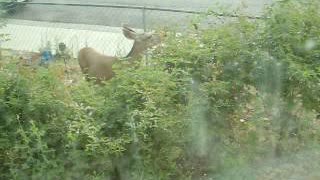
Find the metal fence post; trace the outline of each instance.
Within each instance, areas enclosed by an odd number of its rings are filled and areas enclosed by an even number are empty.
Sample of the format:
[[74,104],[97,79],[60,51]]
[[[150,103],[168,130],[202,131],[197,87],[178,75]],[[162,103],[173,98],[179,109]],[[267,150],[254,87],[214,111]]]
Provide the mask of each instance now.
[[[146,9],[147,11],[146,6],[143,6],[142,11],[142,17],[143,29],[145,33],[147,31],[146,18]],[[148,56],[148,52],[146,52],[145,57],[146,60],[145,65],[148,65],[148,58],[149,60]]]
[[146,8],[147,7],[143,6],[142,13],[142,20],[144,32],[146,32],[147,27],[146,26]]

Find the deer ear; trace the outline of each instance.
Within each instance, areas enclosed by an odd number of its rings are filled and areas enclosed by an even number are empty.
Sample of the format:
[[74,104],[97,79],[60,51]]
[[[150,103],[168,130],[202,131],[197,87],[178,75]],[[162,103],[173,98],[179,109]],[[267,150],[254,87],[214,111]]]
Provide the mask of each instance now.
[[129,39],[136,39],[136,37],[137,33],[132,29],[126,26],[125,27],[124,25],[122,30],[125,37]]

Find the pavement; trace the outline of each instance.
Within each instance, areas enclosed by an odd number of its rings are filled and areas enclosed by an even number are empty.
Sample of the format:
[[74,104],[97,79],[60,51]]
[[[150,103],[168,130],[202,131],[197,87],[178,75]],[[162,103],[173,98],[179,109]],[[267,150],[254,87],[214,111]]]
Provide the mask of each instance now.
[[[159,26],[171,26],[184,25],[188,23],[188,20],[194,16],[189,14],[171,12],[151,11],[149,10],[145,12],[145,19],[143,19],[143,11],[138,9],[109,8],[99,7],[87,7],[83,6],[79,7],[71,6],[60,6],[38,5],[27,5],[9,18],[26,20],[39,21],[59,22],[68,23],[85,24],[109,26],[121,26],[122,22],[137,28],[143,28],[145,20],[147,28],[153,28]],[[29,2],[40,3],[67,3],[88,4],[121,5],[142,6],[177,9],[200,11],[205,11],[209,8],[215,11],[220,12],[224,11],[231,12],[241,7],[243,13],[252,16],[259,16],[266,4],[270,4],[274,0],[194,0],[188,0],[188,3],[184,0],[134,0],[55,0],[32,0]]]
[[[10,34],[10,41],[0,43],[2,48],[10,49],[20,51],[26,51],[39,52],[39,49],[44,47],[49,41],[54,51],[59,42],[64,42],[75,57],[79,49],[87,45],[96,49],[105,54],[122,56],[129,52],[132,45],[132,41],[128,40],[122,35],[120,26],[124,23],[140,30],[144,28],[144,20],[147,29],[152,29],[158,27],[163,27],[188,26],[189,21],[196,15],[183,13],[154,11],[149,10],[145,12],[145,20],[143,17],[143,11],[139,9],[107,8],[103,7],[69,6],[54,6],[44,5],[28,4],[16,10],[18,11],[9,17],[6,27],[0,29],[0,33],[6,33]],[[270,4],[273,0],[208,0],[189,0],[188,2],[181,0],[104,0],[29,0],[35,3],[68,3],[91,4],[123,5],[142,6],[177,9],[199,11],[205,11],[211,7],[214,11],[221,12],[223,8],[231,12],[238,7],[242,7],[242,13],[253,16],[259,16],[263,10],[265,4]]]

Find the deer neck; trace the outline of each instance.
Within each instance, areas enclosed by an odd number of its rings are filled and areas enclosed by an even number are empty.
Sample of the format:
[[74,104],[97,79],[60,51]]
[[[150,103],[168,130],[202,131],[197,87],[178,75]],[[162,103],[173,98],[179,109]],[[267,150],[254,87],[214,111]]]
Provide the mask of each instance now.
[[136,42],[135,41],[130,51],[125,58],[126,58],[130,61],[136,60],[137,59],[142,58],[142,56],[144,52],[147,49],[142,45],[140,43],[140,45]]

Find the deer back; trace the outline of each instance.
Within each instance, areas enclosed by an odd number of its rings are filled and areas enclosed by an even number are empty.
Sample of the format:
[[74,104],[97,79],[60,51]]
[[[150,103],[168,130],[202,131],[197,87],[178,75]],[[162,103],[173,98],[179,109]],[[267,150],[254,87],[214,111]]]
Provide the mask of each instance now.
[[107,56],[100,53],[96,51],[92,48],[88,47],[84,48],[79,51],[78,60],[81,70],[86,76],[87,79],[91,78],[95,78],[97,82],[98,81],[107,80],[111,79],[113,74],[112,70],[112,66],[113,62],[117,60],[117,58],[113,56]]

